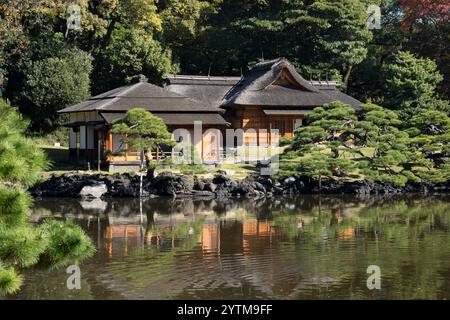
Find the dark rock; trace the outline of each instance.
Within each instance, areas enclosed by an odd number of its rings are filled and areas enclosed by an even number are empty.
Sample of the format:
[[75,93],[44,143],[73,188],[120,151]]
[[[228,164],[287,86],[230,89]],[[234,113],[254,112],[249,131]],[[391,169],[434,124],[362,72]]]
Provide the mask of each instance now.
[[219,175],[216,175],[212,181],[213,183],[218,185],[223,184],[224,184],[230,181],[231,179],[223,175],[217,174]]
[[205,182],[201,180],[195,179],[194,184],[194,190],[201,191],[203,191],[205,188]]
[[152,180],[150,182],[146,187],[150,193],[158,195],[169,196],[175,196],[178,194],[191,194],[193,190],[194,186],[194,181],[193,177],[184,175],[180,176],[176,176],[172,174],[160,174]]
[[[235,180],[223,175],[217,175],[212,179],[201,179],[187,175],[178,175],[168,172],[164,172],[153,178],[143,177],[143,195],[148,196],[202,196],[223,198],[232,196],[241,197],[258,197],[262,195],[299,194],[315,194],[320,192],[324,194],[354,194],[360,196],[380,194],[450,192],[450,181],[439,183],[410,182],[403,186],[397,186],[389,182],[367,181],[349,181],[329,179],[323,179],[320,191],[318,179],[299,175],[286,177],[276,180],[272,177],[253,174],[240,181]],[[95,197],[139,197],[140,178],[139,174],[119,173],[109,175],[97,174],[85,174],[67,173],[60,175],[52,175],[46,180],[32,187],[29,191],[33,196],[52,197],[76,197],[80,196]]]

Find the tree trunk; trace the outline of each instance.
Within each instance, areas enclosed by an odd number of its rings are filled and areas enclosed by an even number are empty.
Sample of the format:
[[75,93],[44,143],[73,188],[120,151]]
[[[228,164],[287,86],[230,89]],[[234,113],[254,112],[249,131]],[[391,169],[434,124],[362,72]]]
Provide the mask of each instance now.
[[321,193],[322,181],[322,177],[323,176],[319,175],[319,195]]
[[101,47],[102,49],[106,48],[109,44],[112,36],[112,33],[115,27],[116,22],[118,22],[118,18],[114,17],[113,17],[108,26],[107,31],[105,35],[102,40]]
[[143,170],[144,164],[144,154],[143,150],[141,150],[140,155],[140,189],[139,193],[141,198],[143,194]]
[[353,66],[350,65],[347,69],[344,76],[343,80],[345,88],[344,92],[347,93],[348,91],[348,83],[349,79],[352,69]]

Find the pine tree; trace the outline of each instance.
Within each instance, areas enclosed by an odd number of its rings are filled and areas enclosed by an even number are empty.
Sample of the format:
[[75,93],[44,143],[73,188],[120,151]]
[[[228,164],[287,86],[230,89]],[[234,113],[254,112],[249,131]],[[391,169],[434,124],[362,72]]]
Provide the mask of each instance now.
[[355,167],[355,163],[349,157],[356,151],[352,146],[352,138],[358,129],[355,126],[357,120],[356,113],[354,108],[341,102],[333,102],[314,109],[307,117],[308,124],[296,130],[292,148],[301,156],[303,157],[299,162],[296,170],[306,175],[317,177],[321,183],[322,177],[343,176],[347,174]]
[[[0,294],[13,293],[20,288],[23,278],[19,273],[20,269],[30,267],[47,260],[46,256],[54,257],[49,263],[62,265],[71,262],[77,262],[92,254],[95,250],[90,239],[86,236],[81,228],[71,222],[57,222],[58,228],[49,228],[50,221],[37,228],[28,222],[28,214],[30,210],[31,200],[25,188],[36,182],[39,173],[48,163],[43,152],[29,139],[23,134],[29,123],[22,119],[17,110],[0,100],[0,118],[2,122],[0,126]],[[63,242],[67,237],[71,240]]]
[[366,104],[362,105],[358,113],[358,134],[356,137],[356,143],[359,148],[370,148],[366,153],[361,152],[362,160],[359,165],[366,178],[373,180],[386,181],[392,182],[396,184],[403,185],[408,181],[408,176],[412,178],[412,174],[404,167],[410,158],[408,156],[409,152],[408,147],[409,137],[407,133],[399,129],[402,124],[396,112],[381,107],[374,104]]
[[[295,166],[294,170],[305,175],[317,177],[320,181],[323,177],[348,177],[349,173],[353,172],[362,174],[365,179],[390,182],[399,185],[404,185],[409,181],[421,181],[440,182],[448,180],[450,176],[449,156],[450,152],[450,120],[445,113],[433,110],[426,110],[413,117],[407,123],[401,120],[396,112],[374,104],[364,104],[357,111],[353,108],[340,102],[335,102],[316,108],[307,117],[306,125],[296,130],[292,147],[289,152],[295,151],[301,157]],[[402,128],[409,126],[407,130]]]
[[398,111],[401,119],[405,121],[405,125],[411,117],[424,110],[438,110],[446,112],[450,112],[450,106],[448,101],[439,99],[437,92],[437,86],[444,78],[437,69],[436,63],[432,59],[419,58],[408,52],[401,52],[394,56],[392,63],[387,63],[383,68],[385,80],[385,95],[383,105],[391,109]]
[[[141,171],[145,170],[144,169],[145,153],[150,153],[158,147],[163,145],[170,146],[175,142],[171,139],[171,135],[162,119],[154,115],[142,108],[134,108],[127,111],[124,118],[113,124],[111,132],[122,135],[121,141],[122,143],[118,153],[125,153],[130,149],[139,152],[140,156],[140,163]],[[142,196],[142,176],[141,174],[140,185],[140,193]],[[150,174],[148,170],[146,174]]]
[[407,131],[411,138],[410,145],[410,150],[416,154],[421,154],[424,159],[423,161],[424,165],[414,170],[417,176],[424,180],[432,182],[442,182],[450,179],[450,119],[446,113],[434,110],[425,110],[412,117],[408,123],[409,127]]

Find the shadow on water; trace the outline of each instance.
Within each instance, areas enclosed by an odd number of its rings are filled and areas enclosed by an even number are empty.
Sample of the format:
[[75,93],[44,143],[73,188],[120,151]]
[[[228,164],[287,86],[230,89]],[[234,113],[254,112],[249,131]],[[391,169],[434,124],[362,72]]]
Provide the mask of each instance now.
[[[26,274],[26,282],[20,293],[6,298],[51,299],[169,299],[173,298],[196,299],[256,299],[261,298],[284,299],[417,299],[450,299],[450,197],[445,195],[438,196],[394,195],[389,197],[358,198],[349,196],[325,196],[276,197],[269,199],[207,199],[173,198],[95,200],[61,199],[52,198],[36,200],[31,219],[38,224],[47,218],[74,219],[83,227],[96,244],[98,251],[96,256],[82,263],[82,290],[67,290],[65,283],[68,275],[62,270],[32,270]],[[379,265],[382,275],[382,290],[369,290],[366,285],[368,265]]]

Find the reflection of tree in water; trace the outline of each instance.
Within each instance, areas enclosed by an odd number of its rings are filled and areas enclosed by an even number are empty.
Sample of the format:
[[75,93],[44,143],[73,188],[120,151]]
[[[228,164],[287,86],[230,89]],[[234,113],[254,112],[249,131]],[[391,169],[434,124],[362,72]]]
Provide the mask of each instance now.
[[[143,209],[146,219],[143,225],[147,235],[144,241],[128,251],[126,256],[115,257],[114,263],[106,265],[105,274],[96,279],[108,287],[123,286],[130,292],[148,297],[163,297],[166,293],[183,297],[210,297],[226,290],[227,294],[235,294],[240,290],[250,295],[257,290],[266,297],[291,298],[313,298],[324,295],[338,298],[369,297],[365,285],[367,265],[378,264],[382,269],[384,291],[370,293],[374,297],[391,298],[441,298],[445,288],[445,279],[450,277],[450,202],[447,196],[422,197],[402,195],[400,200],[399,196],[358,198],[339,196],[327,197],[309,196],[266,199],[213,199],[205,200],[160,198],[143,200]],[[134,199],[120,199],[109,202],[103,214],[136,217],[139,212],[139,201]],[[219,246],[220,256],[213,252],[204,252],[199,242],[202,235],[202,229],[215,224],[221,233]],[[247,227],[256,221],[269,224],[274,231],[273,238],[269,244],[270,232],[263,240],[259,235],[244,234]],[[66,211],[61,204],[57,205],[58,210],[79,214],[86,211],[71,202],[72,209]],[[192,288],[197,286],[205,290],[193,293]],[[241,248],[244,240],[249,242],[248,249]],[[227,216],[233,210],[244,214]]]
[[[411,196],[401,200],[389,198],[372,200],[370,206],[358,205],[353,207],[345,205],[337,205],[334,201],[322,206],[321,211],[289,213],[285,211],[274,215],[272,222],[275,228],[289,241],[294,240],[300,250],[308,252],[311,260],[311,268],[315,268],[317,274],[324,276],[332,274],[335,283],[328,295],[339,297],[358,296],[356,288],[361,287],[365,280],[365,268],[371,264],[380,265],[386,289],[383,293],[383,298],[422,298],[433,299],[448,295],[445,282],[450,276],[450,203],[448,197],[423,197]],[[341,292],[344,287],[353,288],[347,292]],[[321,257],[326,251],[327,260]],[[284,241],[283,236],[279,240]]]

